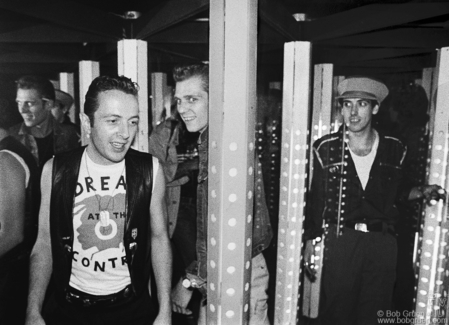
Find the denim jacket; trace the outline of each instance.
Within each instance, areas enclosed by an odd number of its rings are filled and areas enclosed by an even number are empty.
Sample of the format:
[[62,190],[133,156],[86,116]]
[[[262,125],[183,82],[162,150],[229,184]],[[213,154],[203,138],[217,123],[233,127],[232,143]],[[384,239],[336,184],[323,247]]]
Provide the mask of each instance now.
[[[190,278],[195,278],[196,282],[205,284],[207,279],[207,224],[208,220],[207,216],[208,212],[208,128],[202,132],[198,141],[199,161],[198,190],[197,188],[197,260],[193,262],[187,269],[187,273]],[[254,215],[252,241],[252,257],[256,256],[269,246],[271,240],[273,235],[266,202],[261,170],[262,167],[256,155],[255,164],[255,186]],[[206,285],[202,285],[199,289],[205,298],[207,291]]]
[[170,238],[172,237],[176,226],[181,194],[181,186],[189,181],[188,176],[177,177],[178,165],[178,160],[176,148],[179,142],[179,132],[180,122],[175,120],[168,119],[156,126],[151,133],[149,139],[149,153],[159,159],[165,176],[166,183],[165,200],[167,208],[169,231]]
[[[351,157],[347,143],[343,141],[343,132],[342,127],[338,132],[327,135],[317,140],[313,146],[314,162],[313,177],[305,223],[305,236],[307,240],[320,236],[323,232],[323,227],[337,223],[339,204],[341,204],[341,213],[340,226],[349,221],[371,222],[381,221],[392,227],[400,216],[395,204],[399,201],[406,201],[412,187],[403,176],[402,166],[407,150],[405,145],[396,138],[379,134],[379,143],[376,155],[370,171],[368,182],[364,190],[357,174],[354,162]],[[342,189],[341,202],[339,194],[341,177],[342,179]],[[344,148],[344,155],[342,160],[342,144]],[[343,174],[340,173],[343,162]]]
[[[53,146],[54,144],[53,153],[54,155],[74,149],[80,146],[80,139],[75,127],[68,125],[58,123],[53,117],[50,117],[53,133]],[[22,122],[11,127],[9,131],[11,135],[24,145],[32,154],[36,160],[39,164],[39,156],[37,144],[35,138],[31,134],[31,130]],[[40,166],[41,169],[43,166]]]

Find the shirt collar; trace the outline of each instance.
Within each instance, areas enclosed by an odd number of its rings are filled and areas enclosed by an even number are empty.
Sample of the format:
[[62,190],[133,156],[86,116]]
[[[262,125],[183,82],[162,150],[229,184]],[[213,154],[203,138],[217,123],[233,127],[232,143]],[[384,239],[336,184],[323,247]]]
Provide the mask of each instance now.
[[[49,122],[51,125],[51,130],[53,130],[49,133],[53,132],[57,134],[59,134],[60,128],[58,124],[59,122],[56,121],[50,113],[49,115]],[[22,122],[21,126],[18,133],[20,135],[31,134],[31,128],[26,126],[24,122]]]
[[201,144],[204,142],[208,140],[208,126],[206,126],[206,128],[202,131],[201,132],[199,137],[198,138],[198,142],[196,143]]

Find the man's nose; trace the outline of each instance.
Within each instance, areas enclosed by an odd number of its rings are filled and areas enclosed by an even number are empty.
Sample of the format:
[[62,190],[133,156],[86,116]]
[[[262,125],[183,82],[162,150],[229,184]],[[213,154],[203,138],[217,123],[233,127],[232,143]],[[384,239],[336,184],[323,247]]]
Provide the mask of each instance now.
[[182,102],[180,101],[176,104],[178,112],[181,114],[187,111],[187,106]]
[[126,139],[129,138],[129,126],[127,122],[123,122],[125,123],[121,123],[119,130],[119,134],[122,138]]
[[19,112],[22,113],[28,113],[29,111],[29,107],[27,106],[25,102],[17,102]]

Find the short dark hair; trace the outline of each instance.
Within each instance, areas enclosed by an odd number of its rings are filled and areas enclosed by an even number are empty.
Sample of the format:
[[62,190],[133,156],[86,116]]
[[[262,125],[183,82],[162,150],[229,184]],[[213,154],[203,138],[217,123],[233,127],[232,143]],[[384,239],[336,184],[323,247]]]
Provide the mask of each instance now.
[[89,118],[92,126],[94,121],[94,115],[99,106],[98,99],[99,94],[111,90],[118,90],[131,95],[137,96],[139,89],[139,85],[131,80],[131,79],[124,76],[112,76],[104,75],[98,77],[94,79],[90,85],[88,90],[85,96],[84,112]]
[[200,77],[202,81],[203,89],[205,92],[209,93],[209,65],[204,63],[199,64],[183,65],[176,66],[173,70],[173,77],[176,82],[180,82],[189,79],[193,77]]
[[47,79],[40,76],[32,75],[26,75],[28,76],[23,76],[16,80],[16,85],[17,89],[34,89],[44,98],[51,100],[55,100],[55,92],[53,84]]

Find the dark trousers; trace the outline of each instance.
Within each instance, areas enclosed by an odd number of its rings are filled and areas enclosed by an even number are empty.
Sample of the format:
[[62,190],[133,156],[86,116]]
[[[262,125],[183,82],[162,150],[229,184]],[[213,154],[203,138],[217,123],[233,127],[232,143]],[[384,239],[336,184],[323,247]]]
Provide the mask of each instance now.
[[77,306],[66,301],[56,302],[53,308],[48,313],[45,319],[47,325],[137,325],[148,325],[153,323],[157,315],[157,311],[147,291],[138,297],[133,296],[126,300],[103,307],[85,307]]
[[18,255],[7,261],[4,259],[0,260],[0,324],[5,325],[24,325],[28,293],[28,284],[29,254]]
[[[186,268],[194,261],[196,260],[196,240],[197,234],[196,225],[197,221],[196,202],[196,198],[181,197],[176,226],[171,240],[172,244],[173,262],[173,286],[176,285],[180,278],[184,276],[186,272]],[[186,316],[181,314],[173,313],[173,325],[181,325],[196,324],[196,319],[198,319],[200,302],[202,298],[201,294],[195,289],[192,299],[187,307],[193,311],[192,315]]]
[[335,228],[331,228],[325,243],[325,257],[323,269],[320,314],[321,324],[344,325],[365,325],[378,324],[378,317],[385,315],[386,310],[392,310],[392,297],[396,274],[397,246],[395,237],[388,233],[376,232],[365,233],[348,228],[344,228],[344,233],[337,238],[335,232]]

